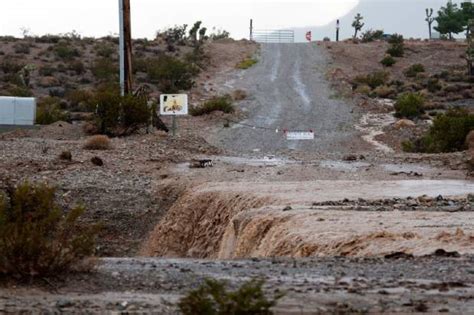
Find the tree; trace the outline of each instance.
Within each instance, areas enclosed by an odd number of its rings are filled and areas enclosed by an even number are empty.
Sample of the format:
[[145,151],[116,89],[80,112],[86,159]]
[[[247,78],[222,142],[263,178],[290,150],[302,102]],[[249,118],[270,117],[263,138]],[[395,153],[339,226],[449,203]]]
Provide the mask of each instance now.
[[430,9],[426,8],[426,17],[425,21],[428,23],[429,31],[429,39],[432,39],[432,23],[434,22],[435,18],[431,16],[433,15],[433,10],[431,7]]
[[354,39],[354,41],[357,37],[358,32],[361,31],[361,30],[365,24],[366,23],[362,23],[363,18],[359,12],[355,17],[355,18],[352,24],[352,28],[353,26],[355,30]]
[[471,2],[463,2],[461,5],[461,10],[462,14],[463,24],[466,28],[466,36],[469,36],[470,31],[470,27],[471,25],[469,21],[474,20],[474,4]]
[[472,76],[474,76],[474,65],[473,67],[474,59],[474,19],[471,19],[467,28],[467,39],[468,47],[466,53],[466,57],[468,70],[468,74]]
[[438,24],[435,28],[439,33],[445,35],[446,33],[449,37],[449,39],[453,39],[453,34],[457,34],[464,31],[466,23],[463,11],[459,9],[458,5],[454,3],[450,0],[445,7],[443,7],[438,11],[438,15],[435,19]]
[[197,42],[198,38],[198,32],[200,28],[202,23],[201,21],[197,21],[190,30],[189,32],[189,36],[192,42],[195,43]]

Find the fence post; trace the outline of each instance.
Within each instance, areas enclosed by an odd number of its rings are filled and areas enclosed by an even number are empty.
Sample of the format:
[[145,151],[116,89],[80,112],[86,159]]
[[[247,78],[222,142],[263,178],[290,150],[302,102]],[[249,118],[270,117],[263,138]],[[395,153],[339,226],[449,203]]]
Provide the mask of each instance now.
[[253,19],[250,19],[250,35],[249,37],[252,42],[253,39]]

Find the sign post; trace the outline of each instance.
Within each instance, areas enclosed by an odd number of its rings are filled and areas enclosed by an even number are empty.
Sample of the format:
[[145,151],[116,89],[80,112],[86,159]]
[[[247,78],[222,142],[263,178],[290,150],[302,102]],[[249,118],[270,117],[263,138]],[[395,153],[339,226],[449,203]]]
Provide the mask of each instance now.
[[177,126],[177,116],[188,115],[188,96],[185,94],[162,94],[160,97],[160,115],[167,116],[172,116],[172,132],[173,138],[176,134]]

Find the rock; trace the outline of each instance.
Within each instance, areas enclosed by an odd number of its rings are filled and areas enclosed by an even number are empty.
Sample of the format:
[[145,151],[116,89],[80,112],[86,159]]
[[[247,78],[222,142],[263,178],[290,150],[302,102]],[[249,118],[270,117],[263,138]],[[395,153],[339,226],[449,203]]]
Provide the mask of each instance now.
[[469,150],[472,151],[474,150],[474,130],[470,131],[466,138],[466,144]]
[[71,161],[72,159],[72,155],[70,151],[64,151],[59,155],[59,159],[67,161]]
[[73,303],[71,301],[63,299],[56,301],[56,307],[61,308],[65,308],[73,306]]
[[415,257],[411,254],[409,254],[402,252],[393,252],[395,253],[388,254],[383,257],[386,259],[411,259]]
[[470,203],[474,203],[474,194],[468,194],[467,199],[468,202]]
[[443,249],[437,249],[433,254],[433,256],[440,257],[452,257],[456,258],[461,257],[460,253],[456,251],[448,252]]
[[406,119],[400,119],[402,120],[398,120],[395,124],[394,122],[394,128],[399,129],[411,128],[416,126],[416,125],[413,121]]
[[60,83],[58,79],[52,76],[46,76],[48,77],[43,77],[39,80],[38,85],[45,88],[47,87],[60,86]]
[[347,155],[343,157],[343,160],[346,161],[356,161],[358,159],[356,155],[349,154],[351,155]]
[[103,166],[104,164],[103,160],[100,158],[96,156],[92,158],[91,157],[91,161],[94,165],[99,166]]
[[290,206],[288,206],[284,208],[283,211],[288,211],[292,210],[292,207]]

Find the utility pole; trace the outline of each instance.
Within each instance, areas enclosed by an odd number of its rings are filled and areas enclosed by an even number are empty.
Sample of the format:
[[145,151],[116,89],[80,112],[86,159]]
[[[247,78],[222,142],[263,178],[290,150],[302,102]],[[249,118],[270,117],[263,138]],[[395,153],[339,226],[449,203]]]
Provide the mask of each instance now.
[[120,81],[121,95],[124,96],[132,91],[132,51],[131,28],[130,0],[119,0],[119,9],[120,31],[119,49],[120,63]]
[[337,22],[336,31],[336,42],[339,42],[339,38],[340,26],[340,21],[338,18]]
[[253,40],[253,19],[250,19],[250,34],[249,39],[252,40]]

